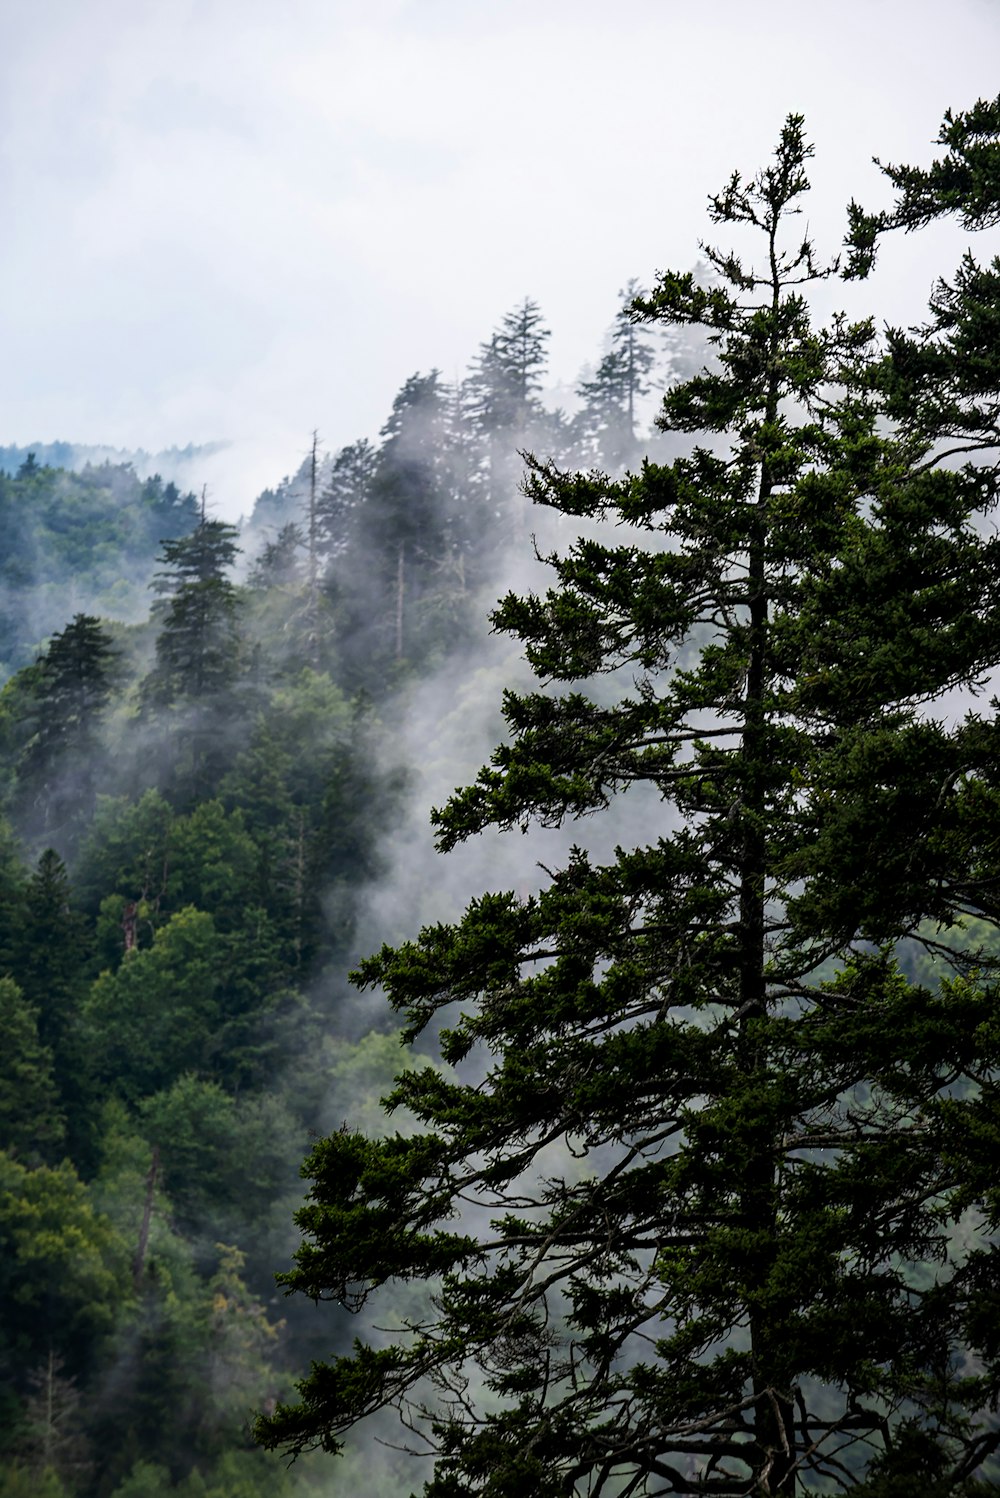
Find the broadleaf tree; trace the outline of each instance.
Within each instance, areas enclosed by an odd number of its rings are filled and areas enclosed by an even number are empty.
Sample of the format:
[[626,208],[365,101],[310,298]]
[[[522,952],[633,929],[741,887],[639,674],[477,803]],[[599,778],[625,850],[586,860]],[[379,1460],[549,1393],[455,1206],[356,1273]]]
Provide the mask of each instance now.
[[[762,251],[705,248],[716,278],[664,273],[634,308],[640,320],[707,329],[714,366],[666,393],[659,424],[693,439],[687,454],[613,481],[532,462],[526,486],[533,500],[585,521],[585,535],[550,562],[555,581],[545,596],[506,597],[494,619],[523,640],[540,688],[505,698],[509,737],[476,782],[434,815],[443,850],[489,827],[599,825],[620,795],[640,796],[650,841],[603,856],[578,846],[536,895],[496,892],[473,900],[463,918],[364,962],[360,980],[384,985],[412,1040],[436,1033],[454,1078],[429,1065],[401,1074],[388,1103],[415,1113],[422,1129],[373,1141],[346,1129],[313,1148],[299,1254],[285,1287],[372,1313],[352,1353],[314,1367],[291,1403],[258,1424],[265,1445],[335,1449],[356,1422],[392,1407],[437,1456],[426,1495],[786,1495],[805,1490],[969,1492],[1000,1441],[996,1160],[1000,1007],[991,935],[970,949],[962,921],[996,931],[1000,727],[974,694],[1000,660],[1000,543],[984,519],[997,500],[1000,262],[938,285],[925,327],[878,333],[874,319],[813,322],[808,288],[831,274],[866,275],[880,234],[909,220],[851,210],[847,257],[824,265],[797,224],[811,148],[793,114],[768,168],[710,198],[711,220]],[[904,941],[922,942],[946,961],[936,988],[908,982],[896,955]],[[378,1313],[406,1281],[426,1282],[431,1296],[394,1337]],[[949,716],[941,699],[964,687],[972,700]],[[1000,103],[986,110],[996,160]]]

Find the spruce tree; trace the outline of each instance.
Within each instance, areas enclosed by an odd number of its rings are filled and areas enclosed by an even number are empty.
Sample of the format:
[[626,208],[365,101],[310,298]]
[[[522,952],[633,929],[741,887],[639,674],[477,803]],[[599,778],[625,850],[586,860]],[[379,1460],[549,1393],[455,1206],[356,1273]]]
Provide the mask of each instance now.
[[18,763],[17,807],[21,821],[44,833],[60,832],[66,842],[71,836],[70,822],[85,823],[93,809],[96,774],[101,755],[99,727],[112,690],[115,655],[108,632],[97,617],[77,613],[71,623],[53,636],[31,675],[28,697],[31,733]]
[[622,301],[611,335],[611,346],[601,360],[592,378],[578,386],[583,405],[572,421],[577,441],[575,459],[581,466],[602,468],[614,474],[635,463],[640,453],[637,437],[637,402],[649,392],[648,378],[655,360],[654,349],[633,316],[632,307],[641,291],[634,277],[620,294]]
[[348,523],[348,544],[332,554],[327,587],[341,623],[340,642],[348,678],[390,675],[425,658],[449,626],[453,626],[458,606],[454,597],[440,598],[440,578],[447,565],[459,530],[450,393],[435,369],[427,375],[410,375],[396,396],[388,419],[381,429],[382,443],[374,456],[360,448],[346,450],[339,456],[330,482],[341,486],[337,498]]
[[550,336],[537,303],[527,298],[522,304],[504,316],[488,343],[483,343],[464,389],[467,421],[483,448],[483,465],[488,505],[497,517],[513,517],[515,532],[521,533],[521,506],[518,500],[519,451],[545,443],[550,450],[547,428],[552,424],[537,398],[547,361],[546,345]]
[[51,1052],[39,1040],[37,1011],[26,1001],[16,983],[9,977],[0,977],[0,1025],[4,1039],[0,1060],[0,1139],[5,1150],[30,1165],[52,1161],[58,1154],[64,1138],[65,1128],[59,1109],[59,1098],[53,1075]]
[[142,686],[146,701],[162,706],[185,700],[201,703],[230,688],[237,674],[238,646],[235,618],[237,610],[236,590],[228,574],[238,552],[235,526],[205,517],[204,513],[191,535],[162,542],[162,560],[166,567],[155,576],[153,587],[160,596],[158,611],[162,621],[156,649],[156,666]]
[[209,794],[226,767],[241,715],[235,693],[240,674],[239,598],[229,573],[238,551],[235,526],[207,518],[203,506],[200,522],[189,536],[162,542],[163,569],[154,578],[152,586],[160,596],[154,610],[160,621],[155,664],[140,688],[143,712],[171,728],[179,754],[173,768],[190,794]]
[[[708,329],[718,364],[666,394],[660,426],[694,438],[689,454],[616,481],[530,464],[530,497],[588,525],[584,537],[549,561],[556,581],[546,596],[506,597],[494,620],[523,640],[540,689],[505,698],[510,737],[476,781],[434,816],[444,851],[482,830],[600,819],[623,792],[639,798],[650,841],[603,858],[580,845],[536,895],[495,892],[474,900],[462,918],[363,963],[361,982],[383,984],[412,1041],[437,1034],[452,1077],[429,1065],[401,1074],[388,1103],[415,1113],[421,1131],[372,1141],[345,1128],[312,1150],[301,1247],[285,1287],[359,1311],[374,1297],[374,1331],[303,1379],[299,1399],[258,1424],[265,1445],[335,1449],[355,1422],[390,1407],[438,1454],[427,1498],[694,1494],[775,1495],[849,1489],[872,1463],[870,1492],[916,1491],[920,1472],[943,1494],[958,1494],[997,1446],[1000,1345],[996,1337],[1000,1024],[996,958],[1000,727],[992,714],[945,720],[944,694],[978,687],[1000,660],[1000,544],[983,517],[997,503],[999,267],[964,266],[936,289],[926,327],[878,334],[874,320],[813,323],[804,288],[836,271],[796,229],[810,153],[799,116],[789,116],[771,166],[710,199],[711,218],[761,246],[760,262],[711,248],[716,285],[667,272],[635,307],[643,320]],[[907,981],[894,954],[904,940],[943,955],[947,976],[936,990]],[[863,274],[889,220],[852,208],[847,273]],[[394,1285],[426,1281],[434,1295],[389,1335]],[[960,208],[984,179],[956,161]],[[974,918],[991,937],[970,951],[962,922]],[[995,166],[1000,101],[988,121]]]
[[341,449],[333,459],[326,484],[319,496],[317,507],[320,551],[326,559],[340,556],[349,548],[352,530],[358,520],[360,509],[367,499],[375,464],[375,452],[368,440],[362,439]]

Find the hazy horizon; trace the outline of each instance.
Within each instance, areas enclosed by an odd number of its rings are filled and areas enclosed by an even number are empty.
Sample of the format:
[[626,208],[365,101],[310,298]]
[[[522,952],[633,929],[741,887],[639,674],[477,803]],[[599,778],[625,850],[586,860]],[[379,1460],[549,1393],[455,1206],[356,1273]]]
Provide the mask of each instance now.
[[[927,160],[944,111],[995,93],[1000,13],[981,0],[958,0],[946,28],[930,3],[860,0],[807,13],[783,0],[750,9],[732,0],[698,11],[664,0],[621,0],[614,10],[593,0],[510,0],[495,6],[450,0],[366,0],[366,4],[294,0],[282,8],[229,0],[131,6],[120,0],[43,0],[8,12],[0,28],[0,167],[9,215],[0,264],[8,288],[0,445],[61,441],[154,451],[193,443],[226,442],[201,474],[222,514],[247,513],[257,492],[294,469],[316,427],[329,451],[377,431],[406,376],[435,366],[454,380],[505,312],[529,295],[552,327],[550,385],[569,389],[596,355],[626,279],[693,264],[708,229],[705,201],[737,167],[751,173],[766,161],[787,112],[802,112],[816,148],[808,222],[826,251],[837,248],[846,200],[884,201],[884,186],[870,159]],[[941,265],[933,234],[891,248],[899,272],[878,292],[878,314],[903,317]]]

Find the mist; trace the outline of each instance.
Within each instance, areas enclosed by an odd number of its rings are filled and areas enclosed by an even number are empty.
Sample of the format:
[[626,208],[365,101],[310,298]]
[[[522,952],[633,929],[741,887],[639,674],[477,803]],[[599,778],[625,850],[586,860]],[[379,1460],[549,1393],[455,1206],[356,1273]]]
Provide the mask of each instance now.
[[[811,228],[839,240],[841,207],[852,197],[878,207],[885,190],[870,158],[921,160],[945,108],[993,93],[998,20],[991,4],[959,0],[945,22],[929,2],[851,0],[830,14],[774,0],[754,10],[729,0],[707,13],[649,0],[625,0],[613,13],[594,0],[505,3],[501,14],[447,0],[332,6],[297,0],[282,10],[225,0],[174,10],[98,0],[83,15],[66,0],[48,0],[5,16],[0,63],[4,200],[20,206],[0,247],[0,275],[17,292],[6,317],[0,441],[57,440],[157,451],[178,442],[233,444],[209,477],[223,517],[236,520],[318,424],[331,451],[379,428],[393,379],[432,360],[451,380],[491,318],[531,288],[555,330],[553,383],[573,387],[607,323],[606,298],[631,275],[689,262],[704,231],[705,194],[719,190],[741,155],[763,161],[787,111],[801,110],[817,146]],[[903,273],[898,296],[929,288],[934,257]]]
[[[488,623],[498,598],[547,589],[546,552],[615,531],[526,505],[522,454],[616,474],[683,449],[651,426],[663,391],[713,358],[704,338],[643,332],[650,360],[625,399],[621,379],[622,288],[698,260],[706,193],[765,160],[786,112],[802,108],[817,146],[811,230],[835,254],[851,196],[876,209],[887,191],[869,156],[923,160],[943,110],[991,93],[998,21],[991,7],[964,0],[944,27],[929,5],[850,3],[829,23],[784,3],[691,15],[653,1],[504,6],[502,18],[448,0],[335,7],[211,4],[155,14],[103,0],[87,12],[50,0],[4,22],[1,176],[18,211],[0,251],[6,283],[23,290],[9,320],[0,457],[9,512],[1,732],[0,955],[14,1061],[34,1090],[0,1118],[7,1198],[49,1212],[51,1261],[10,1250],[16,1303],[42,1308],[2,1329],[0,1463],[51,1498],[256,1498],[261,1492],[396,1493],[420,1465],[365,1438],[341,1467],[309,1466],[290,1476],[250,1445],[246,1421],[286,1397],[309,1363],[424,1307],[419,1293],[399,1290],[373,1321],[283,1295],[273,1281],[295,1252],[303,1154],[328,1133],[412,1128],[379,1106],[398,1069],[437,1061],[435,1024],[405,1053],[383,994],[354,988],[346,975],[371,952],[459,915],[488,889],[529,898],[578,846],[600,861],[669,833],[674,813],[656,790],[633,788],[611,810],[548,828],[483,833],[441,856],[429,820],[503,742],[502,691],[537,688],[518,647]],[[955,262],[965,238],[951,227],[886,247],[879,315],[906,325],[921,317],[934,272]],[[830,281],[817,305],[867,315],[868,288]],[[108,655],[68,668],[84,619],[103,633]],[[544,1167],[572,1178],[579,1162],[555,1144]],[[61,1225],[87,1246],[77,1260],[58,1244]],[[601,698],[632,682],[576,682]],[[507,356],[528,335],[538,340],[521,366]],[[388,1417],[376,1424],[376,1443],[399,1435]],[[33,1143],[24,1116],[47,1121]]]

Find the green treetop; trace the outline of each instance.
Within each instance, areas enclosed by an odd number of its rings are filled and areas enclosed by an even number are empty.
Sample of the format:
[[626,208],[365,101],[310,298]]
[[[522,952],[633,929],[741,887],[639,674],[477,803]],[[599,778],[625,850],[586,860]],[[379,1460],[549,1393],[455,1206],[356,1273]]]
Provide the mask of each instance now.
[[32,731],[18,762],[18,808],[22,820],[47,834],[57,830],[66,835],[68,822],[85,822],[93,807],[95,769],[100,757],[99,728],[112,691],[116,655],[106,629],[97,617],[78,613],[62,631],[55,633],[28,680],[27,713]]
[[229,573],[238,551],[235,526],[206,518],[203,513],[197,528],[187,537],[162,542],[162,557],[166,568],[155,576],[152,586],[161,597],[153,611],[161,617],[154,667],[141,685],[142,707],[170,724],[180,753],[173,771],[187,794],[208,795],[223,773],[238,732],[240,714],[235,692],[241,668],[240,640],[237,627],[238,595]]
[[[789,116],[771,166],[710,199],[712,220],[759,246],[759,260],[712,248],[715,285],[667,272],[636,308],[644,320],[708,329],[717,365],[667,393],[660,425],[694,438],[689,454],[614,482],[532,463],[527,487],[533,500],[587,521],[587,535],[551,563],[556,583],[546,595],[504,599],[495,623],[522,638],[541,689],[505,699],[510,740],[436,818],[442,849],[484,830],[598,818],[622,792],[639,798],[650,841],[604,859],[577,847],[537,895],[485,894],[455,926],[438,925],[362,964],[362,981],[382,983],[413,1037],[431,1026],[457,1079],[429,1066],[400,1075],[390,1101],[415,1113],[424,1132],[372,1141],[346,1130],[318,1143],[307,1163],[312,1196],[297,1218],[306,1237],[286,1286],[357,1309],[401,1281],[427,1281],[434,1295],[394,1338],[380,1330],[302,1381],[299,1400],[259,1423],[265,1444],[334,1449],[356,1421],[391,1406],[438,1455],[427,1496],[775,1495],[850,1487],[876,1451],[879,1492],[924,1469],[952,1495],[995,1448],[1000,1356],[995,1327],[1000,996],[988,961],[960,939],[964,916],[997,926],[998,725],[974,715],[949,728],[935,707],[944,692],[976,685],[1000,660],[1000,543],[981,519],[997,500],[998,472],[979,456],[997,447],[999,267],[967,269],[937,291],[927,327],[880,337],[873,321],[812,323],[805,288],[830,273],[794,221],[808,185],[802,119]],[[894,964],[893,943],[932,931],[954,974],[937,992],[909,983]],[[852,271],[866,225],[853,214]]]
[[163,705],[186,699],[199,703],[230,687],[236,673],[238,642],[235,625],[236,593],[228,574],[238,552],[234,526],[203,517],[189,536],[162,542],[162,558],[166,569],[157,574],[153,586],[161,598],[162,625],[157,642],[157,664],[144,686],[144,695],[152,701]]
[[616,474],[639,457],[636,427],[636,403],[649,392],[648,378],[655,360],[654,350],[638,325],[632,311],[633,303],[640,294],[638,284],[633,278],[621,293],[622,304],[615,319],[610,348],[600,362],[592,378],[578,386],[583,405],[572,421],[577,441],[577,461],[586,466],[597,466]]

